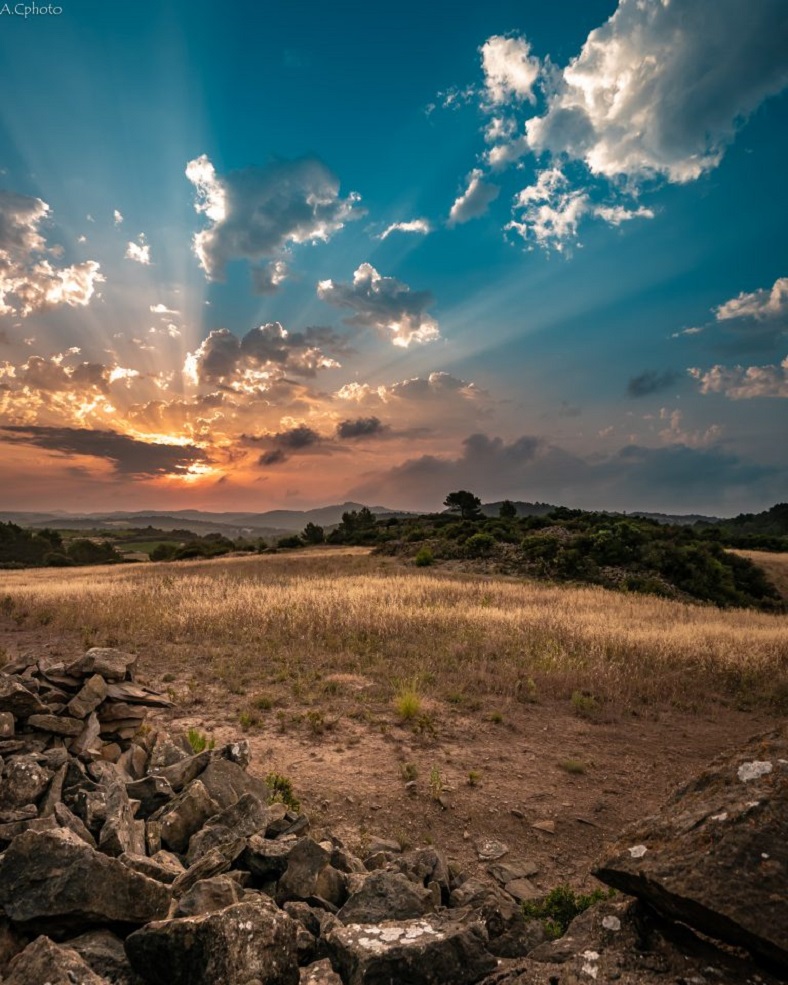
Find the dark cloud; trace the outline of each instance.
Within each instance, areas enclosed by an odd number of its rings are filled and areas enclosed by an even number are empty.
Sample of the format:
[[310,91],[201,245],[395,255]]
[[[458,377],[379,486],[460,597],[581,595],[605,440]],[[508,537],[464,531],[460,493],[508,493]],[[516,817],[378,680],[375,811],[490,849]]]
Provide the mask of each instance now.
[[788,467],[768,467],[741,459],[719,447],[693,448],[680,444],[654,448],[630,445],[605,458],[582,458],[547,442],[538,436],[524,436],[510,443],[478,433],[465,440],[459,457],[420,456],[384,472],[370,474],[346,493],[349,498],[361,501],[386,501],[409,509],[435,509],[452,489],[469,489],[486,500],[510,499],[537,500],[590,509],[648,509],[669,512],[718,512],[728,515],[752,502],[753,495],[766,504],[779,498],[788,478]]
[[282,449],[274,449],[261,455],[258,460],[258,464],[262,466],[270,466],[282,463],[287,460],[287,456]]
[[407,348],[412,342],[421,343],[437,340],[440,336],[437,322],[426,311],[434,299],[428,291],[414,291],[407,285],[391,277],[383,277],[370,263],[362,263],[354,273],[353,282],[348,284],[336,283],[330,279],[318,282],[317,293],[319,298],[336,307],[350,310],[356,313],[345,320],[347,324],[375,329],[381,332],[390,334],[393,344]]
[[107,460],[112,463],[117,474],[127,477],[149,477],[184,474],[195,463],[206,461],[205,453],[198,447],[147,443],[110,430],[94,430],[64,427],[22,426],[2,426],[0,430],[0,440],[28,444],[67,455],[85,455]]
[[321,439],[319,434],[315,431],[307,426],[303,424],[288,430],[278,433],[273,436],[273,441],[280,447],[292,450],[300,450],[319,443]]
[[337,437],[341,439],[357,439],[378,436],[384,433],[388,430],[387,426],[382,423],[379,418],[373,416],[358,418],[354,420],[345,420],[339,423],[336,429]]
[[630,379],[627,385],[627,395],[631,398],[639,398],[671,388],[681,377],[681,374],[671,370],[661,372],[648,370]]
[[276,161],[264,167],[252,167],[219,176],[207,156],[203,155],[187,164],[186,175],[197,189],[198,199],[195,208],[211,220],[211,226],[195,235],[194,247],[200,263],[210,280],[223,280],[228,262],[234,259],[257,261],[271,258],[288,245],[327,240],[346,223],[365,214],[358,206],[359,196],[353,193],[344,199],[339,196],[339,179],[318,158],[306,157],[291,161]]
[[270,435],[241,435],[241,444],[256,446],[269,445],[269,449],[260,455],[258,464],[264,466],[276,465],[287,461],[291,453],[317,449],[322,441],[320,434],[306,425],[302,424],[290,429]]
[[337,366],[336,360],[326,353],[338,354],[348,350],[345,341],[330,329],[323,327],[310,327],[301,332],[288,332],[278,321],[259,326],[240,338],[226,328],[211,331],[195,352],[188,357],[187,362],[199,383],[222,383],[228,386],[239,383],[250,374],[265,374],[260,378],[280,377],[286,373],[313,378],[319,369]]
[[287,279],[289,271],[285,262],[281,260],[275,260],[268,264],[251,269],[254,293],[261,295],[270,295],[276,293],[283,282]]

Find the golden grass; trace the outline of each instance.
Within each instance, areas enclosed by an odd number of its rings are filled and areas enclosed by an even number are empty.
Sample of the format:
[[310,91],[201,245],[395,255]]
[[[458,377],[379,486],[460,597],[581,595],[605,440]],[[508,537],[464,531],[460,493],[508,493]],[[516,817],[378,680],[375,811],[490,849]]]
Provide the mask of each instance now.
[[177,671],[199,682],[220,682],[233,692],[249,694],[260,687],[281,686],[300,696],[311,694],[329,674],[359,674],[375,682],[378,697],[391,702],[403,680],[419,680],[426,694],[458,704],[486,694],[530,701],[535,696],[566,697],[581,689],[609,708],[630,707],[643,702],[672,702],[691,709],[720,696],[752,704],[788,701],[788,618],[746,610],[724,610],[590,587],[561,587],[536,582],[408,568],[361,550],[188,562],[68,570],[33,570],[2,572],[0,609],[22,626],[48,625],[52,630],[79,630],[86,645],[113,644],[139,649],[149,672]]

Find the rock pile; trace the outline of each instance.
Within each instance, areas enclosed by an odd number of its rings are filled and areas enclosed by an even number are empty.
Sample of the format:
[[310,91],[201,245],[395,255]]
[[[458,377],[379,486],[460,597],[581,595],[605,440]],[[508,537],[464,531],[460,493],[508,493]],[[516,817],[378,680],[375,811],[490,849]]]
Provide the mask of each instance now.
[[498,880],[480,881],[451,872],[444,854],[432,848],[403,852],[389,842],[372,843],[364,860],[354,855],[337,838],[313,839],[308,818],[273,800],[271,787],[248,771],[250,752],[246,741],[195,752],[188,739],[146,727],[147,709],[170,704],[166,698],[134,681],[135,657],[113,649],[94,649],[67,666],[46,659],[8,664],[0,676],[0,981],[7,985],[102,985],[296,985],[359,985],[372,982],[475,983],[497,967],[499,956],[521,956],[545,938],[540,923],[526,920],[518,902],[502,885],[522,872],[499,865]]
[[[134,657],[111,649],[92,649],[72,664],[15,661],[0,676],[0,985],[356,985],[504,985],[578,985],[596,981],[766,983],[775,979],[704,941],[694,958],[693,945],[674,941],[675,919],[749,950],[777,970],[788,954],[788,855],[788,728],[766,737],[734,759],[722,760],[674,797],[661,815],[626,833],[596,874],[640,900],[618,897],[586,911],[559,942],[547,941],[541,922],[524,918],[520,900],[537,892],[528,880],[534,867],[499,861],[500,852],[480,843],[478,857],[488,859],[490,879],[468,878],[450,868],[443,853],[433,847],[404,852],[395,844],[378,840],[359,859],[336,837],[312,838],[309,818],[272,798],[273,787],[249,772],[250,747],[243,741],[195,752],[188,739],[144,726],[146,710],[168,700],[134,680]],[[713,964],[716,977],[702,977]]]

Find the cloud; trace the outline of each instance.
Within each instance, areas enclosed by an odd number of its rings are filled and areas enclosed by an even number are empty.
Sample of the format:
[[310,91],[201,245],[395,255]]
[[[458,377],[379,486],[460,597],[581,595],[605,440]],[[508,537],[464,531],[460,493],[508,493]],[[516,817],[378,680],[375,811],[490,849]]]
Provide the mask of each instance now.
[[180,314],[178,310],[169,308],[165,305],[161,303],[158,303],[149,307],[151,313],[169,316],[176,316]]
[[762,289],[750,293],[742,292],[737,296],[714,309],[717,321],[722,321],[746,317],[755,319],[760,321],[775,318],[788,318],[788,278],[778,278],[771,289]]
[[278,321],[259,326],[240,338],[227,329],[213,330],[195,351],[186,357],[185,371],[195,383],[218,383],[241,390],[263,386],[269,381],[280,379],[287,373],[313,378],[320,369],[339,367],[339,363],[324,352],[324,348],[334,352],[345,351],[344,341],[329,328],[311,327],[302,332],[288,332]]
[[534,85],[540,73],[541,68],[539,59],[531,55],[529,42],[524,37],[506,37],[497,35],[489,38],[480,48],[484,76],[485,98],[491,105],[495,106],[509,102],[510,100],[535,102]]
[[788,277],[777,278],[772,287],[742,293],[713,308],[714,320],[701,326],[688,328],[672,334],[671,338],[676,338],[704,333],[704,339],[708,339],[710,345],[727,352],[746,353],[768,352],[775,355],[782,350],[788,335]]
[[252,268],[252,282],[255,293],[259,295],[270,295],[276,293],[281,285],[288,278],[289,270],[285,262],[281,260],[276,260],[262,266]]
[[528,242],[533,242],[546,249],[554,249],[562,253],[567,242],[577,239],[579,222],[585,217],[597,217],[615,226],[636,218],[653,218],[654,214],[652,210],[642,207],[630,209],[622,205],[613,206],[594,204],[587,190],[573,188],[566,176],[560,169],[554,167],[537,172],[537,182],[521,190],[514,198],[513,214],[520,216],[512,220],[505,228],[516,233]]
[[407,348],[411,343],[424,343],[434,341],[440,337],[438,322],[426,312],[433,299],[428,291],[414,291],[407,285],[393,278],[381,276],[370,263],[362,263],[355,272],[352,284],[336,283],[330,279],[318,282],[317,294],[320,299],[336,307],[349,309],[356,313],[344,320],[350,325],[373,328],[384,334],[389,334],[394,345]]
[[54,267],[47,255],[58,254],[58,248],[49,249],[40,231],[40,224],[50,216],[49,205],[37,198],[32,198],[0,190],[0,313],[26,317],[32,313],[63,305],[75,307],[88,305],[93,296],[97,284],[103,282],[98,263],[91,260],[65,267]]
[[123,223],[124,217],[119,210],[115,209],[113,213],[113,219],[114,225],[118,226]]
[[432,227],[428,220],[421,218],[415,220],[396,222],[389,225],[379,236],[379,240],[384,240],[390,236],[393,232],[412,233],[426,235],[432,231]]
[[150,265],[151,261],[150,250],[150,246],[146,243],[145,234],[140,234],[137,242],[129,241],[127,247],[124,258],[134,261],[143,265]]
[[627,395],[631,398],[640,398],[672,387],[680,378],[680,374],[672,370],[660,372],[652,370],[647,370],[631,378],[627,385]]
[[186,174],[197,190],[196,210],[210,220],[210,225],[194,236],[194,249],[202,268],[210,280],[223,280],[228,261],[243,259],[255,262],[273,257],[287,245],[328,240],[349,221],[359,218],[364,212],[358,207],[359,196],[354,192],[344,199],[339,196],[339,180],[318,158],[306,157],[290,161],[276,161],[264,167],[252,167],[219,176],[206,154],[187,163]]
[[289,429],[269,435],[257,436],[246,435],[242,436],[242,443],[256,445],[270,443],[270,449],[259,456],[258,465],[269,466],[280,464],[288,460],[291,452],[302,452],[306,450],[313,449],[321,443],[321,435],[317,432],[303,423]]
[[475,169],[467,176],[467,188],[455,201],[450,210],[448,221],[449,227],[465,223],[486,213],[490,204],[498,197],[500,190],[498,186],[484,182],[482,169]]
[[579,55],[554,77],[546,113],[526,122],[528,144],[535,153],[547,152],[583,161],[592,173],[610,178],[625,176],[639,181],[658,175],[679,183],[695,180],[719,164],[737,129],[766,97],[778,93],[788,82],[785,47],[788,36],[788,8],[782,0],[765,0],[749,7],[736,0],[717,0],[710,18],[708,0],[623,0],[607,22],[590,33]]
[[385,433],[388,429],[376,416],[362,417],[352,420],[348,419],[338,423],[336,429],[337,437],[342,440],[353,439],[360,439],[378,436]]
[[111,430],[94,430],[66,427],[20,426],[2,426],[0,430],[0,440],[28,444],[67,455],[85,455],[104,459],[112,463],[117,474],[126,477],[153,477],[165,475],[182,475],[188,472],[191,466],[206,461],[205,453],[199,448],[189,445],[157,444],[145,442]]
[[707,371],[692,367],[688,372],[699,384],[700,392],[704,394],[720,393],[733,400],[760,398],[788,398],[788,356],[778,365],[744,366],[727,367],[717,364]]
[[435,510],[451,489],[466,488],[488,501],[506,498],[536,500],[592,509],[657,509],[674,512],[710,511],[735,501],[748,502],[756,490],[760,498],[778,496],[787,471],[747,462],[714,446],[698,448],[672,443],[655,449],[630,444],[605,457],[583,458],[559,448],[539,436],[526,435],[510,442],[476,433],[465,439],[457,457],[420,456],[385,471],[369,474],[345,494],[360,501],[394,501],[403,508]]
[[350,383],[342,387],[336,394],[340,399],[360,403],[370,403],[385,404],[396,400],[423,402],[439,401],[449,396],[465,400],[474,401],[487,396],[485,391],[472,382],[466,381],[445,372],[432,372],[426,377],[415,377],[389,385],[373,386],[369,384]]

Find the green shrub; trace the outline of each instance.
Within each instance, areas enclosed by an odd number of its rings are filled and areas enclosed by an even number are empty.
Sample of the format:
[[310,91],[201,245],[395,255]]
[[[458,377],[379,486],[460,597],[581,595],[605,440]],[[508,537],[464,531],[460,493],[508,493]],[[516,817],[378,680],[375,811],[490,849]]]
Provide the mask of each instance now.
[[465,550],[470,557],[481,557],[489,554],[495,546],[495,539],[489,533],[476,533],[469,537],[465,543]]
[[192,749],[195,754],[199,753],[207,749],[213,749],[215,746],[215,739],[210,739],[203,733],[194,728],[190,728],[187,733],[187,737]]
[[523,915],[528,918],[542,920],[547,935],[553,940],[563,936],[573,919],[594,904],[615,895],[615,890],[597,889],[588,894],[576,894],[568,885],[564,884],[554,888],[541,901],[527,901],[522,904]]
[[300,801],[296,798],[294,794],[291,780],[285,776],[275,772],[271,772],[265,777],[265,782],[271,792],[269,799],[269,803],[279,802],[284,804],[288,809],[297,812],[300,810]]
[[419,567],[423,567],[432,565],[434,561],[434,556],[432,551],[428,546],[423,546],[416,555],[414,561],[415,565]]

